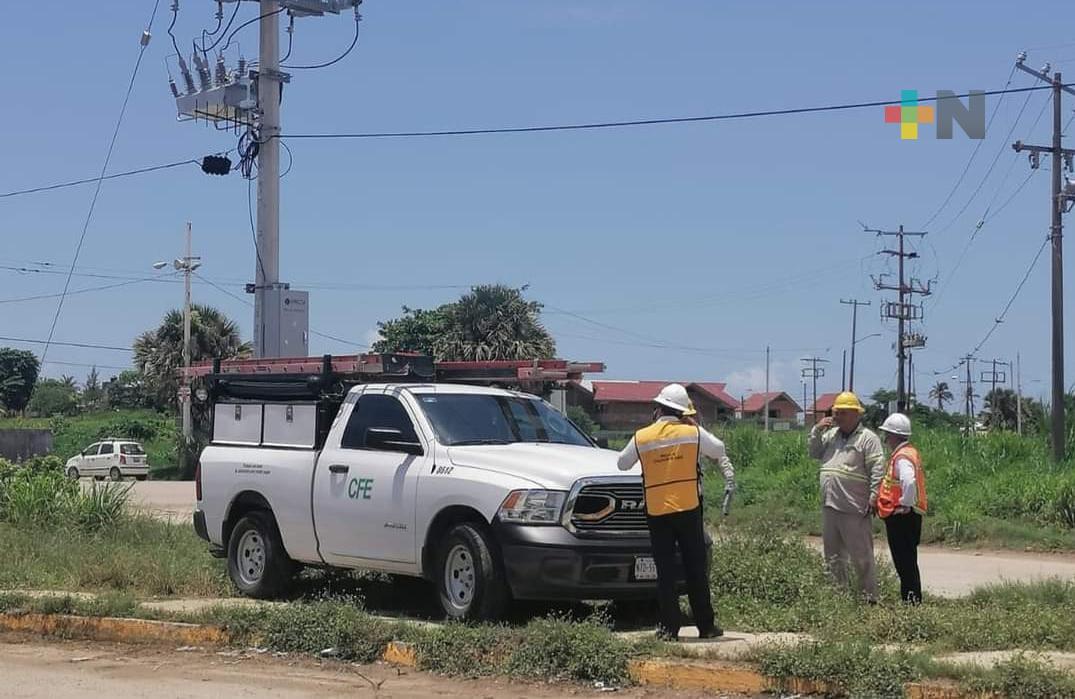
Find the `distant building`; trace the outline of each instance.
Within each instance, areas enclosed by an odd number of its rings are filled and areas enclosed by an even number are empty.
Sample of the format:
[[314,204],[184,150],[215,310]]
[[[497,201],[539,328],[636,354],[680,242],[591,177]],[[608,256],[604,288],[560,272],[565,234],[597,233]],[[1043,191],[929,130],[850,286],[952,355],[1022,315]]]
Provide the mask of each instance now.
[[[582,407],[602,429],[612,431],[632,431],[651,422],[654,409],[654,400],[662,388],[673,381],[584,381],[568,384],[567,405]],[[713,382],[691,382],[679,381],[685,386],[698,413],[698,419],[706,425],[731,419],[740,404],[726,392],[726,384]]]
[[743,419],[753,419],[764,420],[766,402],[768,401],[769,416],[771,420],[794,421],[801,409],[794,399],[785,392],[764,392],[750,395],[743,400],[740,410],[741,415]]
[[833,407],[835,400],[839,393],[826,393],[817,397],[816,401],[810,409],[811,416],[816,415],[819,417],[831,417],[833,414]]

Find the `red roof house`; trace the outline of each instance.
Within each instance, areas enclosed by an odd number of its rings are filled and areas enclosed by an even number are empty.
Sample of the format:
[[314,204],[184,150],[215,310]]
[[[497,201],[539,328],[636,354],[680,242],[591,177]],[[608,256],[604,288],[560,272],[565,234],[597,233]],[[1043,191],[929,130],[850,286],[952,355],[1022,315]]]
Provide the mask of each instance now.
[[[622,431],[635,430],[651,422],[655,406],[654,401],[661,389],[673,381],[611,381],[574,382],[569,387],[568,406],[577,405],[586,410],[603,429]],[[726,392],[726,384],[713,382],[679,382],[685,386],[697,411],[701,422],[708,424],[731,418],[739,403]]]
[[743,418],[748,419],[753,418],[764,419],[766,403],[768,400],[769,415],[770,419],[787,420],[794,420],[801,408],[791,396],[785,392],[771,392],[767,393],[756,393],[749,396],[743,401],[741,412]]

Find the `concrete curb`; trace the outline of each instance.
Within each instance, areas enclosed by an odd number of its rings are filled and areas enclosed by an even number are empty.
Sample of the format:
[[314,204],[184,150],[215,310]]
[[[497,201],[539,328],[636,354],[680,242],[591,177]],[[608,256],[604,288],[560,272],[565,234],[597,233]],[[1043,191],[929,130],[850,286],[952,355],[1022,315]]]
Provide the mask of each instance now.
[[190,646],[224,646],[231,641],[230,635],[219,627],[204,625],[125,618],[99,617],[89,617],[59,614],[51,615],[34,613],[14,614],[0,614],[0,631],[31,633],[42,635],[105,641],[142,643],[151,642],[164,642]]
[[[88,617],[61,614],[7,613],[0,615],[0,632],[12,632],[100,641],[135,643],[164,643],[183,646],[219,647],[229,645],[234,639],[226,630],[216,626],[126,618]],[[781,682],[765,676],[752,666],[728,661],[704,661],[667,658],[631,660],[628,673],[634,682],[643,686],[701,690],[718,693],[758,694],[782,690],[804,695],[833,693],[833,688],[825,683],[799,679]],[[954,683],[924,682],[909,684],[906,689],[907,699],[993,699],[989,694],[965,693]],[[382,655],[384,662],[401,667],[416,668],[418,664],[416,649],[413,644],[395,641],[387,645]]]

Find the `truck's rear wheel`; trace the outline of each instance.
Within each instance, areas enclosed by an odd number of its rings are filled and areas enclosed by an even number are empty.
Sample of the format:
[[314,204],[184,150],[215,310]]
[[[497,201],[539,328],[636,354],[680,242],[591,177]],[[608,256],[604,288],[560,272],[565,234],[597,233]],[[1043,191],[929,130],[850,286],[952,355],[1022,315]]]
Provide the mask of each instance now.
[[273,598],[284,592],[292,580],[295,568],[285,551],[275,521],[270,513],[263,511],[252,511],[238,521],[232,531],[229,541],[227,562],[230,578],[241,593],[256,598]]
[[509,598],[509,594],[502,567],[496,557],[496,550],[487,531],[481,527],[468,522],[454,526],[443,539],[438,551],[437,580],[438,597],[442,608],[450,619],[474,621],[495,620],[502,616]]

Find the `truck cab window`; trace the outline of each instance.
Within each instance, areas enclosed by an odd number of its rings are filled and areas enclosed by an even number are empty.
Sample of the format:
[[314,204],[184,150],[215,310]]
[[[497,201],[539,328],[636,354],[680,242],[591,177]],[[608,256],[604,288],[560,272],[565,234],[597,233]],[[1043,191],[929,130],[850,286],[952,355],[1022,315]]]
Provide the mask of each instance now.
[[341,449],[368,449],[366,439],[368,430],[372,428],[391,429],[400,430],[402,442],[419,442],[412,422],[404,407],[396,397],[372,394],[361,396],[351,414],[341,439]]

